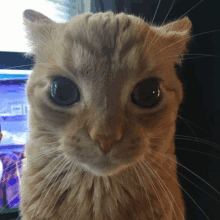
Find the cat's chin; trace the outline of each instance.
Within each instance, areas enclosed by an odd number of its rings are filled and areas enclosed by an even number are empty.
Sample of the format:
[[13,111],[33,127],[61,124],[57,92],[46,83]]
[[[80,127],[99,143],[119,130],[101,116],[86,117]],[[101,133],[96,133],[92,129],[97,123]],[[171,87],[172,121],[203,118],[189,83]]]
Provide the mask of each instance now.
[[114,157],[104,156],[99,157],[93,160],[83,160],[78,157],[72,156],[74,155],[64,153],[65,157],[70,161],[75,161],[76,166],[81,167],[83,171],[92,174],[92,175],[101,177],[102,176],[112,176],[128,169],[134,164],[142,161],[146,159],[145,158],[144,154],[136,155],[137,156],[126,160],[122,160],[118,158],[116,160]]
[[80,163],[80,166],[83,167],[84,171],[99,177],[103,176],[104,177],[108,176],[112,176],[116,174],[120,173],[128,169],[133,165],[137,163],[140,163],[145,160],[145,155],[143,154],[139,156],[136,159],[129,162],[121,163],[119,164],[111,162],[112,161],[104,157],[98,163],[92,164],[84,163]]
[[129,165],[113,165],[109,167],[110,166],[103,166],[102,164],[102,167],[99,166],[83,164],[84,165],[82,165],[86,172],[88,172],[94,175],[99,177],[103,176],[104,177],[108,176],[112,176],[118,173],[123,171],[123,170],[127,169]]
[[[103,157],[99,158],[96,162],[88,161],[80,161],[78,157],[77,159],[75,158],[74,160],[77,166],[82,168],[84,172],[86,172],[98,177],[105,176],[111,176],[116,174],[126,169],[130,166],[130,163],[117,163],[115,160],[114,162],[110,159],[106,157]],[[71,156],[69,154],[67,157],[72,160]]]

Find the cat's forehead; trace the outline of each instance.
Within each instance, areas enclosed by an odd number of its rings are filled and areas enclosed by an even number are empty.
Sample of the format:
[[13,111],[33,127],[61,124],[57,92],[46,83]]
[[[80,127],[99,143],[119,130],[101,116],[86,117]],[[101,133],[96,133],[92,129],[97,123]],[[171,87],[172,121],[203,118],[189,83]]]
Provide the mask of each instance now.
[[[82,37],[87,39],[87,41],[91,41],[91,37],[95,41],[94,37],[97,36],[100,43],[105,43],[112,39],[112,37],[118,38],[123,32],[129,33],[126,38],[124,34],[124,39],[120,39],[122,41],[132,37],[136,38],[139,33],[134,31],[140,29],[136,26],[143,26],[148,27],[147,23],[145,23],[143,19],[135,16],[122,13],[116,14],[111,11],[107,12],[100,12],[95,14],[91,13],[85,13],[77,16],[73,18],[67,23],[66,22],[67,27],[66,31],[71,34],[73,38],[80,38]],[[113,46],[112,44],[108,46]]]
[[121,69],[127,68],[138,70],[141,56],[143,56],[142,52],[146,37],[146,32],[148,29],[148,25],[141,19],[124,13],[116,14],[111,12],[92,14],[90,13],[77,16],[66,24],[64,35],[65,42],[64,46],[66,51],[66,55],[64,58],[65,66],[69,66],[69,68],[82,73],[99,74],[112,73],[113,75]]

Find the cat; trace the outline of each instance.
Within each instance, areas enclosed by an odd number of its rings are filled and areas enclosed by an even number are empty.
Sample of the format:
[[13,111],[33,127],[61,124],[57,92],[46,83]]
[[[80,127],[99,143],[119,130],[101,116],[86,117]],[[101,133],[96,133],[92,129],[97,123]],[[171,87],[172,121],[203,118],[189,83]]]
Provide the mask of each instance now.
[[69,219],[86,220],[164,220],[185,219],[185,206],[177,174],[177,159],[175,153],[174,135],[176,130],[176,121],[179,107],[183,98],[183,90],[182,85],[175,71],[175,64],[181,65],[183,55],[187,52],[191,34],[192,23],[187,17],[159,26],[147,23],[140,17],[124,13],[115,13],[111,11],[94,13],[84,13],[76,16],[68,22],[62,23],[56,23],[44,15],[33,10],[25,10],[23,15],[27,38],[30,44],[31,52],[35,57],[35,65],[27,83],[26,93],[30,105],[29,120],[30,134],[25,149],[25,168],[22,173],[21,186],[21,203],[20,207],[22,220],[65,220]]

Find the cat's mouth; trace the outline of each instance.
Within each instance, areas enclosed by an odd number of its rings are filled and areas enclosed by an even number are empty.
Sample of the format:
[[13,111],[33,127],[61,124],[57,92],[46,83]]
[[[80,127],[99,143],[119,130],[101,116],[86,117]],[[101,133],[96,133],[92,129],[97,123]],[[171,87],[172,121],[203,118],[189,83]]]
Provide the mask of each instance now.
[[129,165],[121,165],[112,163],[110,160],[105,158],[105,159],[100,160],[100,162],[95,164],[83,164],[83,166],[86,170],[87,171],[95,175],[96,176],[111,176],[119,172],[123,169],[124,169]]
[[129,166],[130,163],[123,163],[113,158],[108,154],[104,154],[101,156],[94,158],[92,158],[85,160],[81,158],[77,158],[68,154],[64,154],[67,156],[68,160],[75,161],[77,166],[79,166],[83,168],[85,172],[91,173],[92,174],[96,176],[111,176],[115,174]]

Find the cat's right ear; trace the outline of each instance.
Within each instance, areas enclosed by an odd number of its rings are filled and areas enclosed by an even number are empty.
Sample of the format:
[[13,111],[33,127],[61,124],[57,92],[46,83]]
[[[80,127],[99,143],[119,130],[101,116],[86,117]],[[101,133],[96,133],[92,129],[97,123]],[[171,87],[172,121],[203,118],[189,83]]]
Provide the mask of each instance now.
[[31,50],[30,54],[36,54],[39,49],[44,46],[51,37],[51,35],[53,28],[56,23],[46,16],[36,11],[28,9],[23,12],[23,19],[25,27],[26,33],[26,37],[28,40]]

